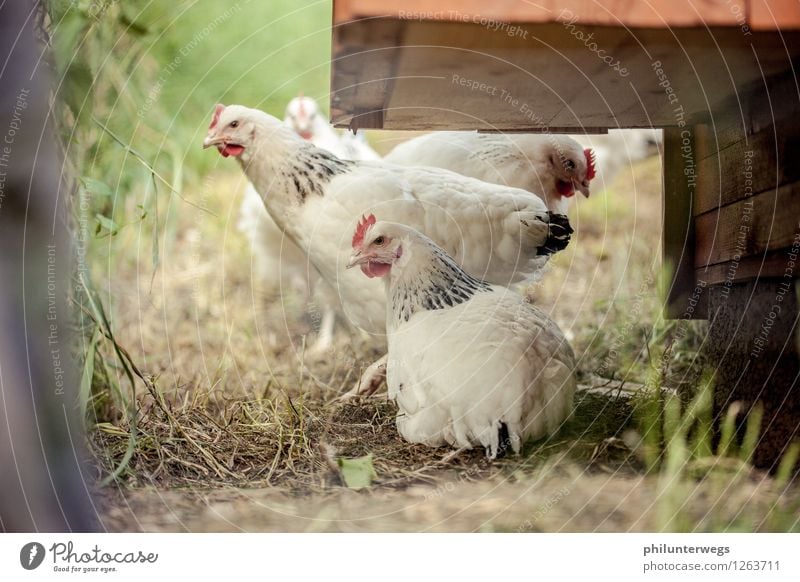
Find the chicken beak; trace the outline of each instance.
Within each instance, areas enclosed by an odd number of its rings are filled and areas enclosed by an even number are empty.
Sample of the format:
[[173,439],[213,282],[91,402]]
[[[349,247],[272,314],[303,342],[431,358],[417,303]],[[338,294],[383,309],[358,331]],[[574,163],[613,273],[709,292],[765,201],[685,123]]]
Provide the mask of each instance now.
[[206,149],[210,147],[218,144],[223,143],[224,139],[220,136],[213,134],[209,133],[205,138],[203,142],[203,149]]
[[587,198],[589,198],[590,194],[590,188],[589,181],[587,180],[577,185],[577,189]]
[[352,254],[348,263],[345,269],[350,269],[358,265],[368,262],[371,258],[367,255],[363,255],[362,251],[358,250]]

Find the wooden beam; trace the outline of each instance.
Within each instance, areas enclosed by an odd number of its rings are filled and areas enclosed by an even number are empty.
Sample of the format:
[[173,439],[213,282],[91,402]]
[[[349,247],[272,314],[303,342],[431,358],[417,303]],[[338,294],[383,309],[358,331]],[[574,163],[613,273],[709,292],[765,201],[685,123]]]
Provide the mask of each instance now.
[[663,191],[663,265],[671,271],[671,282],[668,289],[666,309],[666,316],[673,319],[705,317],[702,299],[697,297],[696,282],[694,268],[695,237],[692,205],[694,185],[686,174],[688,163],[684,153],[692,154],[694,145],[691,128],[683,129],[669,128],[664,130]]
[[[792,68],[791,57],[800,57],[800,31],[785,32],[782,39],[771,33],[754,33],[747,37],[737,28],[626,29],[619,26],[596,26],[589,23],[517,23],[513,29],[498,29],[472,22],[383,18],[354,21],[334,27],[334,47],[332,120],[336,126],[348,127],[353,116],[363,116],[361,127],[410,130],[479,129],[490,131],[546,130],[553,127],[578,133],[585,128],[666,127],[709,122],[716,133],[716,104],[767,78]],[[385,111],[370,120],[364,114]],[[784,107],[788,98],[775,107]]]
[[754,30],[770,30],[781,29],[786,30],[800,27],[800,4],[795,0],[748,0],[748,6],[749,12],[747,19],[749,26]]
[[707,266],[696,270],[696,279],[707,285],[722,285],[728,287],[735,283],[760,278],[783,277],[789,267],[795,262],[798,266],[797,270],[800,274],[800,262],[796,261],[799,257],[789,248],[776,251],[769,251],[762,255],[756,255]]
[[800,231],[800,181],[767,191],[701,215],[695,219],[696,244],[694,267],[699,268],[751,256],[762,255],[768,252],[791,246]]
[[724,3],[702,2],[695,0],[675,0],[668,2],[632,2],[625,0],[540,0],[536,2],[468,0],[370,0],[335,0],[334,5],[337,22],[372,16],[389,16],[398,18],[440,21],[478,22],[482,20],[508,22],[549,22],[568,14],[575,15],[586,24],[638,27],[737,26],[747,13],[746,0],[730,0]]
[[779,129],[771,126],[751,136],[744,136],[718,153],[698,162],[698,192],[695,202],[695,214],[699,215],[759,193],[800,180],[800,123],[783,123]]
[[753,462],[757,467],[774,470],[788,446],[800,436],[800,366],[796,340],[798,329],[798,292],[793,281],[763,278],[749,283],[733,285],[730,289],[722,287],[711,287],[708,292],[710,320],[708,339],[704,344],[707,359],[715,375],[714,407],[717,419],[724,418],[733,403],[738,401],[743,406],[737,424],[743,430],[746,416],[757,403],[763,407],[763,419]]
[[334,28],[333,39],[334,60],[332,69],[331,116],[338,127],[362,127],[383,128],[383,116],[394,82],[394,73],[399,52],[399,38],[403,33],[404,23],[378,19],[369,23],[369,27],[361,26],[339,26]]

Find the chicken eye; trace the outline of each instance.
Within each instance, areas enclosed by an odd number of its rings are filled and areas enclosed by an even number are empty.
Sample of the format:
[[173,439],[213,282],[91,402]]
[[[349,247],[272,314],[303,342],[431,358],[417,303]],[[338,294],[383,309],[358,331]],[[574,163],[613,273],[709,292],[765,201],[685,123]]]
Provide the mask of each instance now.
[[385,242],[385,237],[383,236],[378,236],[372,243],[378,246],[382,246]]
[[232,128],[236,128],[239,124],[239,122],[238,120],[234,120],[228,125]]
[[567,170],[571,171],[575,169],[576,166],[574,161],[570,159],[566,159],[568,160],[565,160],[564,164]]

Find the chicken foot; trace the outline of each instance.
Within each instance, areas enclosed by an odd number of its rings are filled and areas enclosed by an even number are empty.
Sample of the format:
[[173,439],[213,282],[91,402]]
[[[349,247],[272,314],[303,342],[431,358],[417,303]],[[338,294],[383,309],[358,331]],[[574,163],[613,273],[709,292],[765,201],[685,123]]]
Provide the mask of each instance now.
[[348,400],[357,397],[366,397],[372,395],[380,386],[386,377],[387,364],[388,360],[388,353],[369,366],[364,372],[361,377],[353,388],[341,397],[341,400]]

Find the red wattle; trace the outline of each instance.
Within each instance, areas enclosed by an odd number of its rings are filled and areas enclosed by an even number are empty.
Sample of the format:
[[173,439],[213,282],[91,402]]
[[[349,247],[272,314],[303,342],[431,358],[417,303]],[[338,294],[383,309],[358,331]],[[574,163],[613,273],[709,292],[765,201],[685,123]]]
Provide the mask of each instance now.
[[558,180],[556,184],[556,188],[559,194],[565,197],[570,197],[574,196],[575,192],[573,183],[570,181]]
[[228,158],[226,157],[232,156],[237,157],[242,154],[245,148],[243,146],[235,144],[224,144],[218,148],[222,156]]
[[364,274],[370,278],[382,277],[388,274],[391,269],[391,264],[374,261],[370,261],[361,265],[361,269]]

